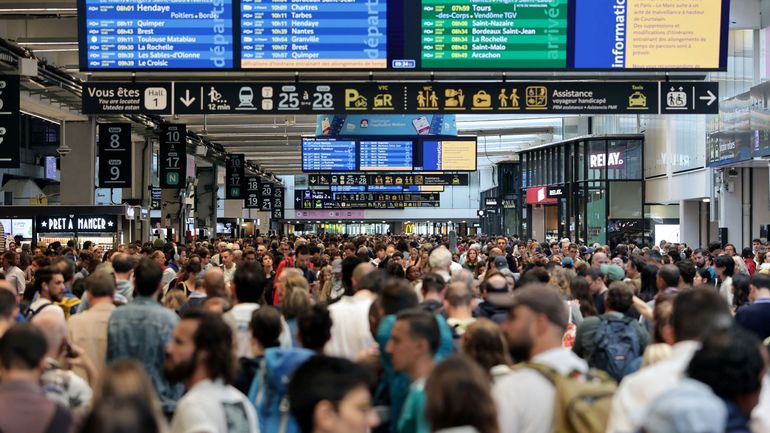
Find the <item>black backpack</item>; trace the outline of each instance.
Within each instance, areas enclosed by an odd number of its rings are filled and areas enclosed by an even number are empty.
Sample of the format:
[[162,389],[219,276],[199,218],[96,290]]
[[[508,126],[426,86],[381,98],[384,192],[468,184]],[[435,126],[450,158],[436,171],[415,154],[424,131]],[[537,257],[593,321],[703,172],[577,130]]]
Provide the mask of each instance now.
[[588,360],[589,366],[606,372],[618,382],[626,375],[638,369],[638,361],[642,354],[642,349],[639,335],[631,323],[633,319],[626,317],[601,317],[601,322],[594,337],[595,347]]

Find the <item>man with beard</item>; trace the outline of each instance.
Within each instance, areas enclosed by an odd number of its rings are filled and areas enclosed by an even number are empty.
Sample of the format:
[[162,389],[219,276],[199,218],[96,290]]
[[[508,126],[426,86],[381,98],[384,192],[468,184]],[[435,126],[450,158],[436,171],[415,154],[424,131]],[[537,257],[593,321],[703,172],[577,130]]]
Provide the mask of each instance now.
[[236,365],[233,353],[233,339],[231,329],[220,316],[198,309],[192,309],[183,315],[173,333],[173,337],[166,347],[166,357],[164,369],[167,378],[174,382],[182,382],[188,391],[179,401],[171,425],[171,433],[259,433],[257,417],[255,409],[244,395],[231,385],[236,373]]
[[[510,353],[516,362],[529,361],[547,366],[565,375],[575,372],[586,373],[589,369],[587,363],[568,349],[562,348],[562,338],[568,323],[568,313],[562,297],[558,290],[541,285],[530,285],[516,292],[510,303],[511,307],[502,327],[507,339]],[[520,368],[501,378],[494,385],[493,394],[497,407],[501,433],[544,433],[553,431],[553,420],[555,397],[555,387],[545,376],[531,368]]]
[[64,312],[61,307],[54,304],[62,300],[64,291],[64,277],[60,270],[54,267],[48,267],[40,268],[35,274],[35,291],[38,295],[37,299],[30,305],[26,315],[27,320],[31,320],[35,316],[44,311],[48,313],[60,315],[64,320]]

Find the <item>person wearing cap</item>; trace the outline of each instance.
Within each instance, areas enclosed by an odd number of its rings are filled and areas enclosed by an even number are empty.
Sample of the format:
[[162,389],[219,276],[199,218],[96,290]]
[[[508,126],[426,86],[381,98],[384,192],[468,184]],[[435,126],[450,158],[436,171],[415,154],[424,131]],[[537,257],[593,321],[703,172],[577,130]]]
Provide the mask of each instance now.
[[502,256],[498,256],[494,258],[493,263],[494,268],[501,270],[505,268],[508,268],[508,264],[506,258]]
[[481,284],[479,288],[484,302],[480,303],[475,311],[474,316],[478,318],[487,318],[499,324],[503,322],[507,316],[508,310],[506,303],[512,294],[509,290],[507,281],[504,275],[498,271],[493,271]]
[[[545,365],[565,375],[575,372],[585,373],[589,370],[587,363],[568,349],[562,348],[562,339],[568,324],[568,314],[567,309],[559,290],[540,284],[534,284],[518,290],[516,295],[507,302],[509,309],[502,326],[511,356],[518,362],[527,361]],[[500,433],[522,433],[549,432],[553,431],[553,419],[555,399],[555,389],[550,380],[535,370],[524,366],[500,378],[495,382],[492,393],[497,407]]]

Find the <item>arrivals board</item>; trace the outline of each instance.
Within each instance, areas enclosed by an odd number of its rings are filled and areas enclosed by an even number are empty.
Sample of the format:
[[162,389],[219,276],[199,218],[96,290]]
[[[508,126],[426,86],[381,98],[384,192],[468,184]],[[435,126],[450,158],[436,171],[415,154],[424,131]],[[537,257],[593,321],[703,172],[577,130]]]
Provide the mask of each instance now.
[[411,171],[413,168],[413,141],[360,141],[360,159],[359,170],[364,171]]
[[208,70],[315,71],[484,70],[488,71],[531,70],[554,71],[571,70],[726,70],[729,0],[668,0],[662,3],[649,0],[159,0],[152,1],[104,0],[79,0],[80,69],[92,71],[129,70]]
[[491,0],[472,1],[466,0],[422,0],[421,41],[421,60],[423,69],[501,69],[520,67],[531,69],[563,69],[567,67],[568,29],[568,0],[552,0],[545,2],[538,0],[522,0],[510,2]]
[[82,70],[204,69],[225,70],[234,68],[233,19],[233,0],[163,0],[143,1],[79,0],[80,66]]
[[406,187],[413,186],[465,186],[469,185],[469,173],[437,174],[397,173],[362,174],[340,173],[333,173],[329,174],[321,173],[320,174],[308,174],[308,183],[310,187],[339,186],[402,186]]

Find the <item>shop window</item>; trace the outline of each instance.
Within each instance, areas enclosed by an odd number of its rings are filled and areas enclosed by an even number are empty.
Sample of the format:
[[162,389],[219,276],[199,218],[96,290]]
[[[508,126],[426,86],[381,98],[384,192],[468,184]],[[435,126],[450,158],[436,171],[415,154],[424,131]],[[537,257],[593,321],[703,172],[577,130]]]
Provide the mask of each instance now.
[[606,237],[607,217],[606,201],[607,197],[607,182],[591,182],[588,187],[586,205],[586,214],[587,242],[590,244],[596,243],[605,244],[607,239]]
[[608,143],[607,157],[605,163],[609,179],[616,179],[620,180],[631,179],[641,179],[642,171],[642,140],[610,140]]
[[588,180],[595,180],[606,179],[607,157],[606,140],[590,140],[588,143]]
[[642,201],[642,182],[609,182],[610,195],[609,208],[609,218],[614,219],[641,219],[643,214]]

